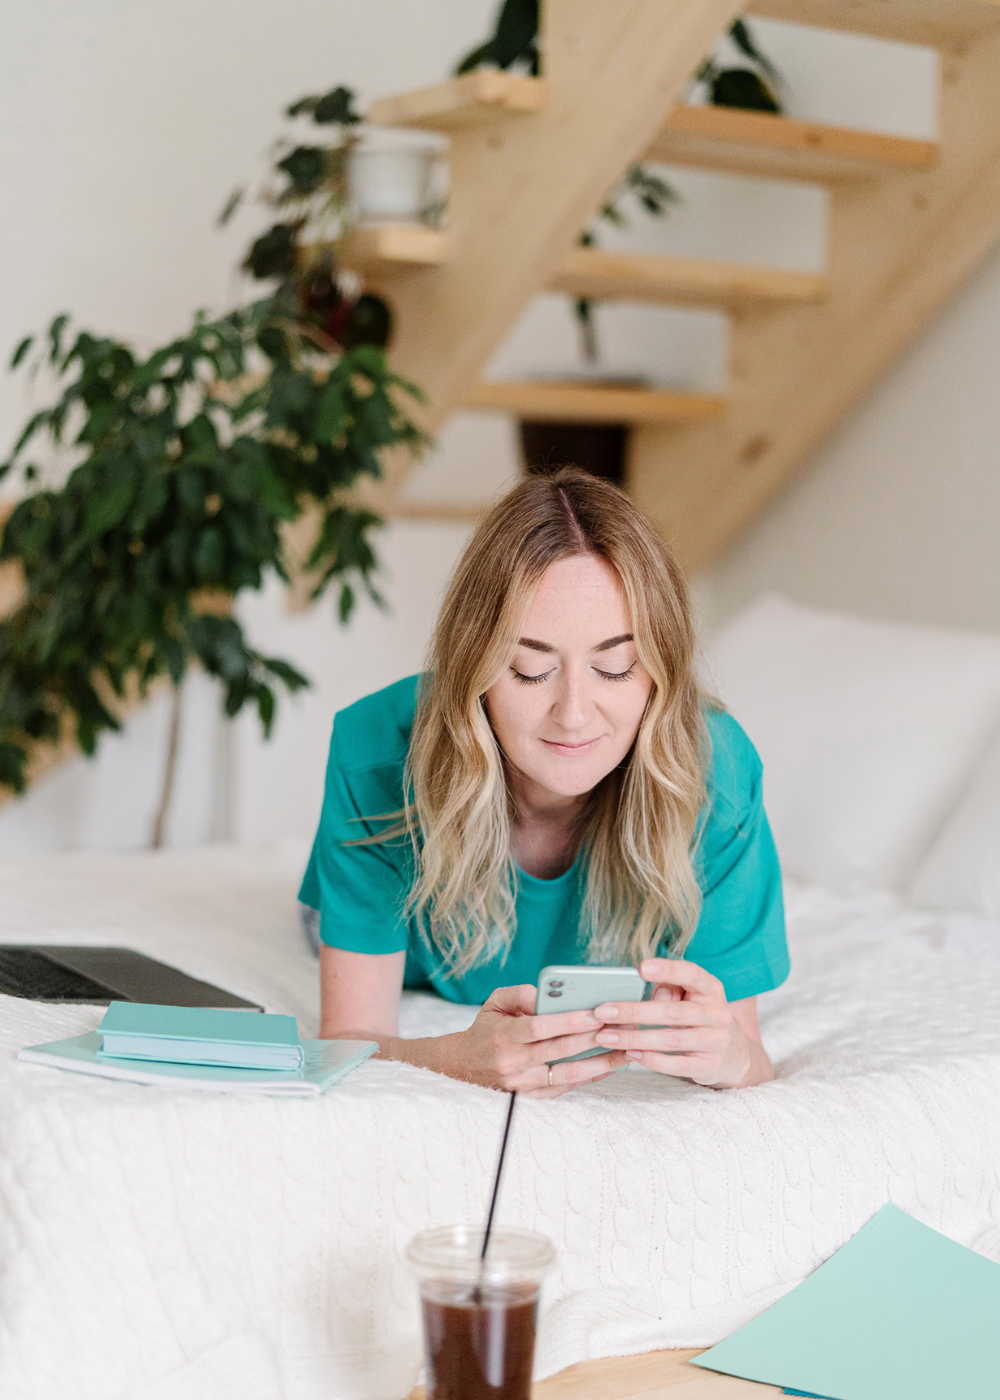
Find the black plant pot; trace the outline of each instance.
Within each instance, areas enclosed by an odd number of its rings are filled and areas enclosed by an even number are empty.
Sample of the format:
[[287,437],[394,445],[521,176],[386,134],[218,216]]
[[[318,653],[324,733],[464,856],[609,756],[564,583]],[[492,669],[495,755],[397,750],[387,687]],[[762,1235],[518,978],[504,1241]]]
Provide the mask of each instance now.
[[523,467],[528,474],[542,474],[567,465],[577,466],[597,476],[622,485],[624,478],[625,449],[627,428],[621,424],[521,421],[520,430]]

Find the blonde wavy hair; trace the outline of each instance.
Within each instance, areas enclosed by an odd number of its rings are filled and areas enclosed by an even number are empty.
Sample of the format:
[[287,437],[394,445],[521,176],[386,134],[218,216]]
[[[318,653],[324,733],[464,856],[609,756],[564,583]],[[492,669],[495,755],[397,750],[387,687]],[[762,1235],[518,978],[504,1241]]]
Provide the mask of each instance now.
[[683,951],[697,921],[701,896],[692,865],[693,844],[705,795],[706,734],[693,666],[694,642],[687,585],[671,550],[620,489],[572,467],[528,479],[505,496],[481,522],[452,576],[431,644],[428,672],[422,680],[406,769],[407,804],[402,821],[413,843],[417,875],[407,906],[454,976],[494,956],[506,957],[514,936],[517,874],[510,847],[511,800],[501,751],[488,717],[484,694],[509,666],[536,586],[550,564],[589,553],[607,561],[622,583],[638,655],[654,683],[631,753],[591,793],[582,819],[586,875],[581,913],[590,962],[635,965],[667,941],[673,954]]

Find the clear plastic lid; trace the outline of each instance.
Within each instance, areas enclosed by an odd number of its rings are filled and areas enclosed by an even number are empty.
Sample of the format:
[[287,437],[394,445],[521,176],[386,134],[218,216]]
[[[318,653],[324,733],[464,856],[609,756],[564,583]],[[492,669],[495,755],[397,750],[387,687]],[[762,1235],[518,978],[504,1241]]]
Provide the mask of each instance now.
[[424,1231],[413,1239],[407,1251],[407,1261],[420,1279],[449,1279],[472,1283],[479,1279],[494,1284],[518,1281],[540,1280],[553,1263],[555,1256],[551,1243],[545,1236],[532,1231],[512,1229],[493,1229],[485,1262],[480,1265],[484,1231],[481,1227],[451,1225]]

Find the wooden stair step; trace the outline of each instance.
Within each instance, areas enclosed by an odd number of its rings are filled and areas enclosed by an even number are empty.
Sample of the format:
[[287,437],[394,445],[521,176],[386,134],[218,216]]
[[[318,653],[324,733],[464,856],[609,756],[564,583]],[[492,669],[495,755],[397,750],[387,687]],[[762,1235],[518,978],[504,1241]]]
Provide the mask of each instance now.
[[730,173],[831,184],[875,178],[900,171],[927,170],[938,161],[938,143],[801,121],[774,114],[705,105],[677,104],[647,153],[647,158],[665,163],[717,170]]
[[338,250],[339,259],[345,267],[355,268],[437,266],[444,264],[448,260],[449,242],[447,234],[442,230],[418,224],[386,224],[384,225],[355,227]]
[[367,119],[374,125],[417,127],[443,132],[487,122],[506,114],[531,114],[544,108],[548,95],[545,80],[494,70],[478,70],[433,86],[375,100],[370,107]]
[[1000,0],[888,0],[810,0],[750,0],[750,15],[836,30],[865,34],[909,43],[948,48],[972,42],[1000,28]]
[[658,424],[698,422],[719,417],[724,412],[725,401],[717,396],[673,390],[640,388],[599,382],[534,380],[528,381],[495,380],[479,382],[464,398],[463,407],[507,411],[527,420],[606,423],[639,423]]
[[729,309],[764,303],[810,303],[824,300],[827,293],[827,278],[818,274],[658,256],[626,254],[582,246],[569,254],[549,281],[549,288],[583,298],[627,300]]

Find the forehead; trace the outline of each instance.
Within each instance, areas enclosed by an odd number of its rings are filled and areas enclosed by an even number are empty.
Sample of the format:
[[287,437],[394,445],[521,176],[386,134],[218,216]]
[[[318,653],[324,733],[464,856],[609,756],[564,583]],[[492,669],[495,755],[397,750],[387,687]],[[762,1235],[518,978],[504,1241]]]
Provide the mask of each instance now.
[[[583,628],[600,632],[602,638],[616,631],[628,631],[630,624],[627,605],[617,573],[604,559],[589,554],[563,559],[549,566],[540,580],[528,610],[523,628],[523,634],[541,638],[538,628],[578,631]],[[602,630],[612,623],[611,631]]]

